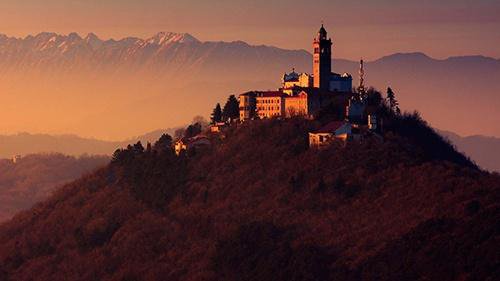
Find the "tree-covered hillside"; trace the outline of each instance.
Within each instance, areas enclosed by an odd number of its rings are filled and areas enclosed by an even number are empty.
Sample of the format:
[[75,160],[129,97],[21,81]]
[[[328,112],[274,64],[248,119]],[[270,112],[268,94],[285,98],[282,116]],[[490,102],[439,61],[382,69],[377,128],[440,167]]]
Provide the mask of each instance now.
[[111,165],[62,188],[51,198],[0,227],[0,280],[59,280],[498,280],[500,259],[498,237],[500,176],[482,171],[455,150],[415,115],[402,115],[387,123],[383,141],[375,137],[345,144],[335,144],[324,150],[307,149],[307,133],[322,126],[320,122],[300,119],[254,121],[232,126],[223,136],[211,135],[214,146],[209,150],[176,157],[170,146],[171,139],[165,136],[153,146],[144,147],[138,144],[116,153]]
[[83,156],[78,158],[59,154],[34,154],[25,156],[20,159],[15,163],[10,160],[0,160],[0,223],[9,219],[16,213],[22,210],[29,209],[36,203],[48,198],[53,190],[80,177],[86,173],[92,172],[96,169],[104,166],[109,163],[109,157],[103,156]]

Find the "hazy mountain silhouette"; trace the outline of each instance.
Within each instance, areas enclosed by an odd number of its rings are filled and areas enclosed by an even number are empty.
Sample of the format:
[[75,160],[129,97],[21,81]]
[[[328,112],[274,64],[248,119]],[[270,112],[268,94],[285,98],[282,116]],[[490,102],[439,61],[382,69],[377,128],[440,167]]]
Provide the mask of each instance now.
[[172,134],[176,129],[167,129],[163,130],[156,130],[139,136],[133,137],[123,141],[105,141],[101,140],[84,138],[74,135],[60,135],[36,134],[22,133],[14,135],[0,135],[0,158],[10,158],[15,155],[21,155],[45,153],[61,153],[65,155],[78,156],[86,154],[91,155],[111,155],[116,149],[125,147],[129,144],[140,141],[145,144],[148,142],[153,142],[159,138],[164,133]]
[[451,132],[445,131],[439,131],[442,135],[446,137],[456,146],[458,150],[466,154],[480,166],[485,169],[492,171],[500,172],[500,138],[489,137],[476,135],[472,136],[463,137]]
[[[283,72],[295,66],[305,66],[310,64],[310,55],[305,51],[292,51],[266,46],[252,46],[240,41],[234,42],[200,42],[188,34],[160,33],[148,39],[130,38],[119,40],[101,40],[92,34],[83,38],[75,33],[65,36],[51,33],[43,33],[21,39],[0,35],[0,92],[13,110],[1,110],[0,118],[9,121],[3,124],[14,131],[32,131],[43,126],[44,131],[70,132],[75,134],[117,139],[162,127],[173,127],[188,123],[191,117],[203,112],[209,112],[211,107],[232,92],[238,93],[249,89],[276,88]],[[53,108],[52,114],[47,114],[47,108]]]
[[[466,135],[478,134],[483,135],[500,136],[500,112],[496,109],[500,107],[500,85],[494,82],[500,75],[500,60],[479,56],[453,57],[443,60],[433,59],[421,53],[412,53],[408,54],[394,54],[366,64],[366,78],[367,84],[375,86],[384,91],[388,85],[394,89],[404,109],[419,110],[433,126]],[[356,72],[357,64],[342,60],[335,63],[338,68],[351,72]]]
[[[144,39],[131,37],[118,40],[101,40],[95,34],[90,34],[83,38],[75,33],[67,35],[60,35],[53,33],[41,33],[35,36],[29,36],[23,39],[0,35],[0,70],[5,71],[36,71],[57,74],[62,70],[71,73],[79,74],[83,71],[89,71],[97,75],[100,71],[105,70],[108,76],[127,74],[132,68],[134,73],[145,72],[149,75],[156,73],[156,77],[163,77],[172,76],[178,78],[189,78],[183,84],[188,83],[204,74],[216,77],[218,81],[234,80],[236,75],[249,74],[256,72],[261,72],[260,78],[275,71],[281,72],[290,69],[295,64],[304,65],[310,62],[307,51],[292,51],[266,46],[251,46],[244,42],[201,42],[189,34],[162,32],[150,38]],[[233,74],[229,77],[217,76],[222,74]],[[271,76],[266,78],[275,81],[275,77]],[[255,80],[251,76],[243,79]]]

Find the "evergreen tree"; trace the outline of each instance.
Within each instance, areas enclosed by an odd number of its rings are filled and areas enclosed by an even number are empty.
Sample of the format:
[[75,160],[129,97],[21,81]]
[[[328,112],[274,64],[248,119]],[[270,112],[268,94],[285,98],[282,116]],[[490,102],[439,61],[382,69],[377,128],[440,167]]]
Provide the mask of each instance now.
[[237,120],[239,117],[239,103],[237,99],[234,95],[230,95],[224,107],[222,114],[225,121],[230,121]]
[[189,126],[184,133],[184,137],[189,138],[191,138],[196,136],[202,132],[202,128],[201,124],[197,123],[196,123]]
[[391,88],[389,87],[387,90],[387,100],[389,104],[389,108],[395,113],[399,115],[401,112],[399,108],[399,104],[395,97],[395,94]]
[[222,111],[221,107],[219,103],[217,103],[216,107],[215,107],[211,116],[211,120],[212,124],[214,124],[218,123],[222,121]]
[[141,142],[142,141],[138,141],[134,146],[133,144],[133,149],[132,147],[134,153],[137,154],[142,154],[144,152],[144,148]]
[[124,158],[124,154],[125,154],[123,149],[117,149],[113,154],[111,162],[114,163],[120,163],[122,162]]
[[163,134],[159,139],[154,145],[155,152],[156,151],[162,152],[166,151],[171,150],[173,140],[171,136],[167,134]]

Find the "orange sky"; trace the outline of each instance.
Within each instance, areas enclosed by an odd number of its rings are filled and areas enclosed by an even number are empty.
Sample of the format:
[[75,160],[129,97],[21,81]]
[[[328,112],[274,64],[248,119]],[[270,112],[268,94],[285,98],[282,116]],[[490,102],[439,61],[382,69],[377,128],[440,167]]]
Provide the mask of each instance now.
[[296,49],[310,49],[311,33],[322,20],[327,24],[337,45],[335,57],[357,59],[362,56],[370,60],[396,52],[421,51],[437,58],[459,55],[478,54],[500,58],[500,28],[500,2],[492,0],[450,0],[432,1],[428,0],[412,1],[405,0],[353,1],[320,0],[312,1],[282,0],[267,1],[257,0],[185,0],[181,1],[149,0],[1,0],[0,5],[0,33],[20,37],[43,31],[66,33],[75,31],[82,34],[93,32],[104,38],[119,38],[129,36],[148,37],[159,31],[187,32],[202,40],[242,40],[254,44],[264,44]]

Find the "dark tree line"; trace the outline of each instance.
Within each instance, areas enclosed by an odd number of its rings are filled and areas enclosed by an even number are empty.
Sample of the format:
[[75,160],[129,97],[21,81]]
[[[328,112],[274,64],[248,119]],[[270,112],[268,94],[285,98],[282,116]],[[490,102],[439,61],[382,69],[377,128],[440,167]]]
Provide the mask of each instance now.
[[156,209],[162,209],[168,201],[172,199],[182,188],[185,182],[186,170],[186,159],[183,157],[177,157],[172,146],[172,137],[165,133],[154,145],[148,144],[148,148],[144,149],[143,145],[139,142],[134,145],[130,145],[125,149],[119,149],[114,153],[111,167],[115,173],[132,192],[137,199]]
[[212,124],[215,124],[221,122],[231,122],[239,119],[239,102],[235,95],[230,95],[227,100],[223,108],[222,109],[219,103],[217,103],[217,104],[213,111],[211,115],[211,120]]

